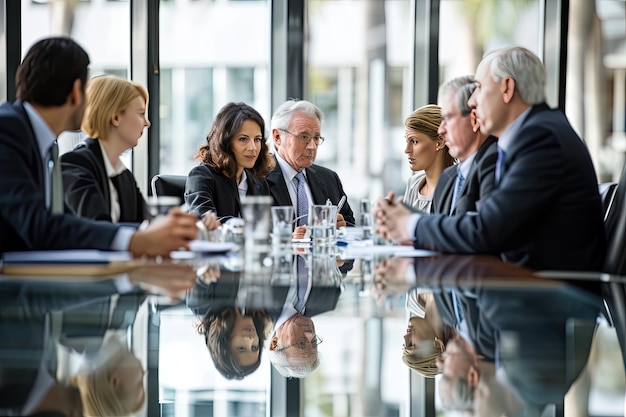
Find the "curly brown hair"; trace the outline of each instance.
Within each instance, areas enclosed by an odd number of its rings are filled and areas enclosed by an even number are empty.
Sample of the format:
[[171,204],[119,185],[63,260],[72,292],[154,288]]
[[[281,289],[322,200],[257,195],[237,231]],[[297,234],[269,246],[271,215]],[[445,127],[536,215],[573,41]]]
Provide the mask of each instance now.
[[231,144],[232,139],[243,125],[244,121],[249,120],[253,121],[259,125],[263,138],[259,155],[252,169],[253,174],[260,178],[264,178],[274,169],[275,159],[270,155],[265,134],[265,122],[261,115],[252,107],[242,102],[237,103],[231,102],[222,107],[216,116],[212,126],[206,138],[206,144],[200,145],[195,157],[201,163],[213,168],[220,172],[228,178],[235,178],[237,173],[237,165]]
[[259,356],[257,362],[249,366],[242,366],[234,359],[230,353],[230,342],[235,323],[236,317],[240,312],[235,308],[228,308],[218,313],[212,313],[201,318],[197,326],[198,333],[205,335],[205,341],[216,368],[222,376],[228,379],[242,379],[254,371],[259,367],[261,360],[262,348],[269,334],[273,321],[266,310],[256,309],[246,311],[245,315],[252,318],[256,332],[259,338]]

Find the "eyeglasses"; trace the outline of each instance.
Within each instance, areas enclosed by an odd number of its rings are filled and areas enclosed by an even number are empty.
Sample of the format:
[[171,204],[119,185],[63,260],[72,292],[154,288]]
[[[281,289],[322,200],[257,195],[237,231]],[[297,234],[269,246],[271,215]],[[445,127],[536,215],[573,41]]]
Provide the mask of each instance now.
[[303,144],[307,145],[309,144],[312,139],[317,146],[321,145],[324,142],[325,138],[321,136],[298,135],[297,135],[285,129],[279,128],[278,130],[282,131],[295,137]]
[[309,344],[310,343],[313,348],[318,348],[316,347],[324,341],[318,336],[316,334],[313,339],[309,342],[309,340],[305,337],[300,338],[297,342],[291,345],[286,346],[277,348],[276,351],[281,351],[294,346],[299,349],[302,350],[306,349],[308,343]]

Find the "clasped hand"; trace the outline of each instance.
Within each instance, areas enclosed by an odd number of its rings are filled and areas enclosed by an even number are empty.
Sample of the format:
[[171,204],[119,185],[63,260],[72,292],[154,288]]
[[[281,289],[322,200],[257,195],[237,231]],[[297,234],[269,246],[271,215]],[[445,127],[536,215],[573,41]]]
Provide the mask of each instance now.
[[407,224],[412,212],[402,204],[402,198],[396,198],[395,193],[390,192],[386,198],[379,199],[376,204],[376,233],[388,240],[404,243],[413,239],[407,232]]

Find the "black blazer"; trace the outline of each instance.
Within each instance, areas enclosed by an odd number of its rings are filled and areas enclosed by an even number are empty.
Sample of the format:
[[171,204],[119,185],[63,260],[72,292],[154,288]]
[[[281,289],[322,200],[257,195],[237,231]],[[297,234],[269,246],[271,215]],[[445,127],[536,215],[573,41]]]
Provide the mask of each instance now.
[[43,168],[43,163],[34,133],[21,101],[13,103],[5,102],[0,107],[0,252],[26,250],[74,249],[83,248],[109,250],[119,226],[104,222],[97,222],[87,219],[78,218],[72,214],[52,215],[45,206],[45,186]]
[[[313,204],[324,204],[329,198],[333,204],[337,204],[342,197],[346,195],[343,189],[342,184],[336,172],[326,168],[314,164],[306,169],[306,177],[313,199]],[[281,206],[288,206],[293,205],[289,193],[283,174],[277,161],[274,170],[268,175],[267,180],[271,194],[274,200],[274,205]],[[340,212],[349,226],[353,226],[356,224],[353,211],[346,200]]]
[[471,211],[476,211],[480,204],[481,200],[491,192],[495,186],[495,165],[497,158],[497,138],[489,136],[476,152],[475,156],[455,207],[451,208],[454,189],[456,183],[457,171],[457,166],[452,166],[445,169],[440,177],[434,192],[432,208],[435,214],[444,214],[459,215]]
[[[112,222],[110,210],[111,205],[109,181],[104,162],[104,158],[98,140],[89,138],[76,146],[74,150],[61,156],[65,202],[74,214],[81,217],[85,217]],[[132,173],[127,169],[118,176],[115,185],[118,193],[121,212],[119,222],[140,223],[149,216],[145,200],[139,189]]]
[[559,109],[550,110],[546,104],[533,106],[510,145],[504,163],[500,183],[483,202],[475,215],[451,216],[435,215],[423,216],[416,225],[414,246],[450,253],[500,253],[504,259],[537,269],[586,270],[601,270],[606,249],[601,202],[597,186],[596,176],[588,150]]
[[[216,212],[218,218],[226,217],[242,217],[241,210],[241,204],[236,180],[225,177],[223,174],[206,165],[200,165],[193,168],[190,172],[186,181],[184,198],[191,211],[200,217],[209,210]],[[269,189],[267,184],[264,180],[257,177],[249,170],[245,169],[248,186],[247,195],[269,195]],[[224,221],[229,219],[225,218]]]

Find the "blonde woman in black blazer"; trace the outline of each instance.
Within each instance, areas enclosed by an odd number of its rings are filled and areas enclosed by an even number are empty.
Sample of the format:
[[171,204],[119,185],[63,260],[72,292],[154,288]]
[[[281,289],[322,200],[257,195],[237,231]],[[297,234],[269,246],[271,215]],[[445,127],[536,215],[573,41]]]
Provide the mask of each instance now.
[[149,216],[145,200],[138,187],[133,175],[120,159],[122,153],[136,146],[145,128],[151,126],[146,114],[149,93],[140,85],[128,80],[112,76],[100,76],[90,80],[87,86],[87,106],[81,128],[90,137],[76,146],[74,150],[61,156],[63,175],[65,202],[77,216],[117,223],[140,223]]
[[232,217],[241,217],[241,197],[247,195],[269,195],[269,188],[264,179],[274,166],[274,159],[270,157],[264,134],[266,126],[261,115],[252,107],[244,103],[228,103],[218,113],[204,144],[199,148],[196,157],[201,163],[190,171],[185,188],[185,201],[191,212],[202,218],[207,229],[212,230],[218,227],[225,221]]

